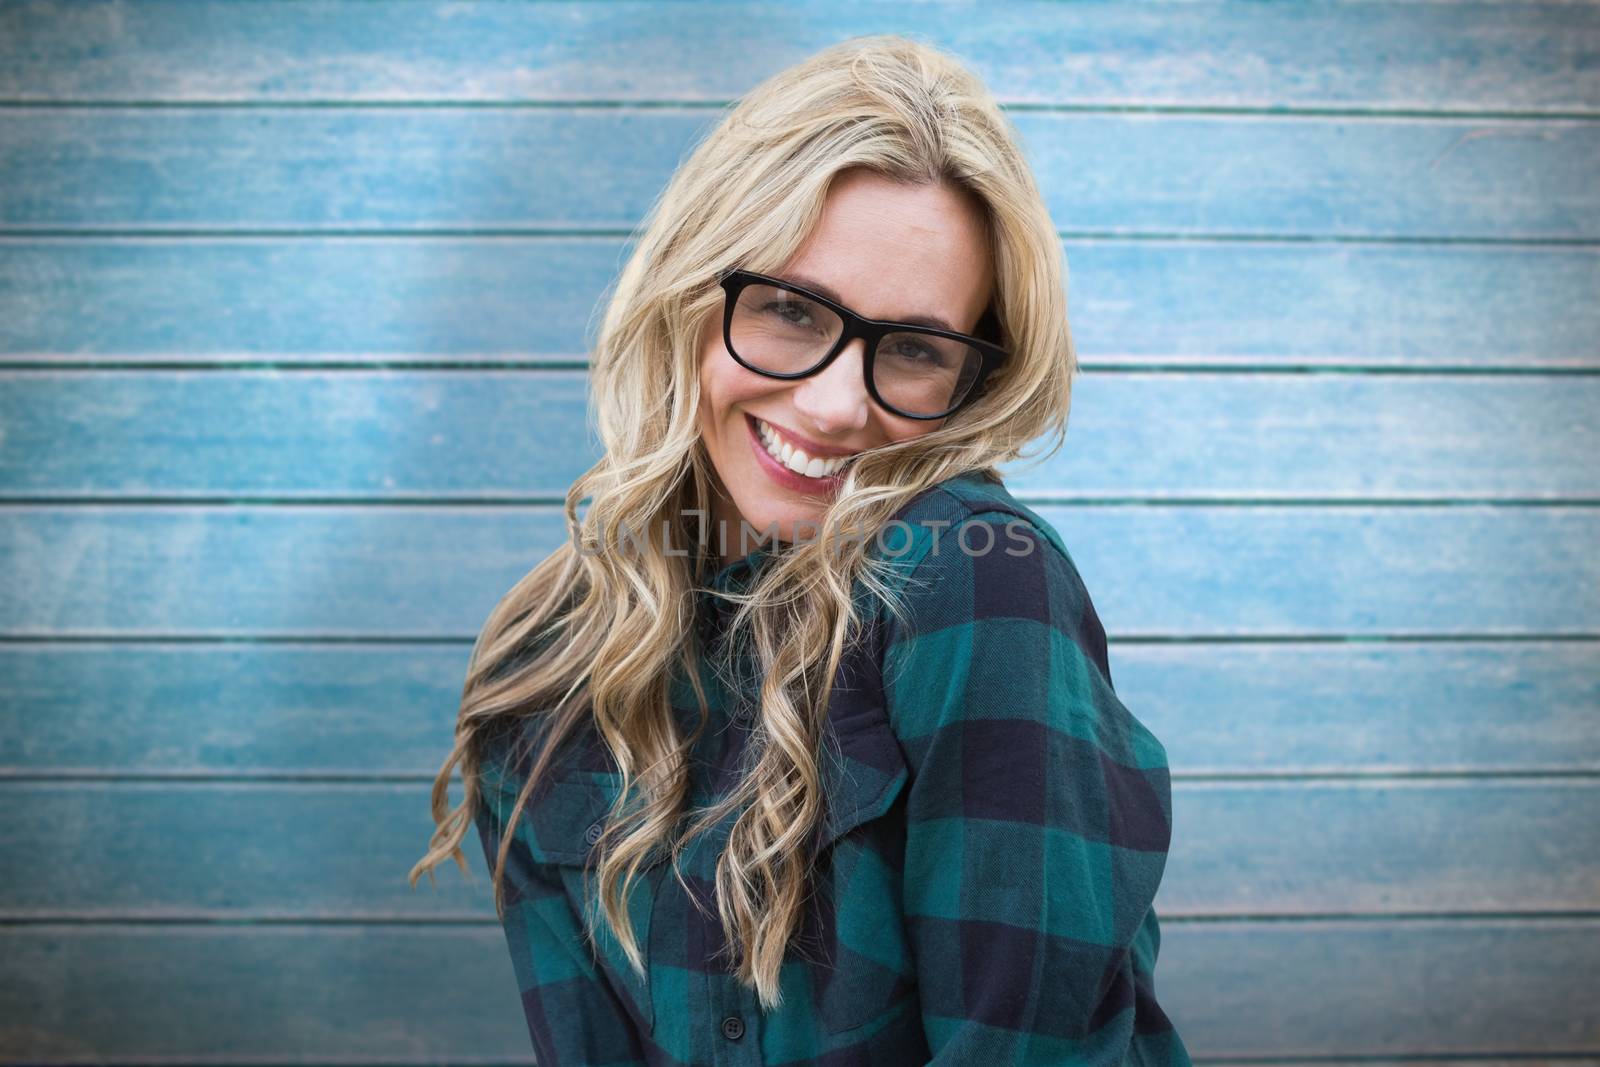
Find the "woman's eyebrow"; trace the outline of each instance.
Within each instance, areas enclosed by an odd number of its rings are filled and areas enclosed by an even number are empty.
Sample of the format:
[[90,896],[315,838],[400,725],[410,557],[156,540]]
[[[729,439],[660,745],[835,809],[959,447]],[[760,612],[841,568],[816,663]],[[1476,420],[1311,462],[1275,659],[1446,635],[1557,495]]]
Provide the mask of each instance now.
[[[790,274],[785,278],[794,284],[810,290],[839,304],[848,306],[831,287],[824,283],[804,275]],[[927,326],[951,332],[960,332],[943,318],[925,315],[912,315],[903,317],[891,317],[887,320],[912,325]]]

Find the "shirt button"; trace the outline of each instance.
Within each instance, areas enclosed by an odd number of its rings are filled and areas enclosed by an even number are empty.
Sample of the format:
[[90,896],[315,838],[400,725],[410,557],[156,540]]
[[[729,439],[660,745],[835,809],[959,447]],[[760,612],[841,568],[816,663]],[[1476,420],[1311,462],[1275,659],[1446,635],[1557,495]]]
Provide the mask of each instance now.
[[590,825],[585,832],[585,840],[588,845],[592,846],[598,842],[604,831],[603,823],[597,822]]
[[731,1041],[737,1041],[742,1037],[745,1029],[742,1019],[736,1016],[728,1016],[722,1020],[721,1029],[723,1036]]

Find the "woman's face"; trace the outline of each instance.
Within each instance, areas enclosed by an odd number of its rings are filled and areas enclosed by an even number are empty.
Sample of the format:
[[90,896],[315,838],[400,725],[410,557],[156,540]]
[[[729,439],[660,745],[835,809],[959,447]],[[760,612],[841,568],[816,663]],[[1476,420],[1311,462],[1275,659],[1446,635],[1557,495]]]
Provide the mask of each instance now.
[[[813,536],[820,518],[838,481],[799,475],[769,454],[761,432],[773,432],[812,458],[829,459],[938,430],[944,421],[908,419],[885,411],[870,398],[863,377],[864,341],[855,338],[822,372],[796,381],[776,380],[743,368],[725,350],[721,307],[709,317],[701,340],[699,424],[704,443],[727,495],[714,503],[711,519],[726,531],[720,543],[715,524],[709,534],[712,547],[725,546],[724,561],[736,559],[755,547],[757,537],[775,526],[782,541]],[[991,296],[992,276],[984,216],[968,196],[946,185],[901,185],[871,171],[853,170],[835,177],[818,225],[798,253],[772,275],[830,297],[864,317],[900,321],[939,320],[958,332],[972,333]],[[740,519],[759,532],[740,546]]]

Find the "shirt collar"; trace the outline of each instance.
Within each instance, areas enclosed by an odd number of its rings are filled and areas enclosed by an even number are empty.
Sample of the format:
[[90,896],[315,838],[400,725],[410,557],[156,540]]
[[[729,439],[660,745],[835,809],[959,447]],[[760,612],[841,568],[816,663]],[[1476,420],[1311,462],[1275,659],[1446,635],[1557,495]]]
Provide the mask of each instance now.
[[[742,582],[756,571],[763,562],[773,554],[770,544],[763,543],[744,556],[719,567],[707,580],[704,584],[715,590],[727,590]],[[713,561],[710,565],[715,566],[715,557],[707,554],[707,559]]]
[[744,556],[723,565],[717,565],[717,557],[708,552],[703,553],[699,563],[701,573],[712,566],[717,568],[709,577],[697,583],[695,594],[697,624],[702,647],[709,649],[722,643],[727,625],[737,606],[724,595],[743,592],[758,569],[774,553],[770,547],[763,544]]

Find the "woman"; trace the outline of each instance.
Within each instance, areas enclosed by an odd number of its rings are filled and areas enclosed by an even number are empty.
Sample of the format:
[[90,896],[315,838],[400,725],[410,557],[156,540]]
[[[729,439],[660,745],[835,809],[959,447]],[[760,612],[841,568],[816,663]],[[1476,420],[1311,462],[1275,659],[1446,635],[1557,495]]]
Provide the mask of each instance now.
[[[1006,119],[975,77],[943,53],[900,37],[847,40],[772,78],[740,102],[682,165],[649,216],[611,298],[591,364],[603,458],[570,489],[566,508],[571,539],[516,585],[491,614],[472,653],[454,747],[433,788],[436,835],[411,880],[459,852],[469,823],[479,832],[540,1064],[827,1063],[913,1064],[1188,1063],[1187,1051],[1153,995],[1159,928],[1152,906],[1171,835],[1166,751],[1113,694],[1102,626],[1057,531],[1009,495],[994,469],[1033,441],[1064,434],[1074,367],[1058,237]],[[446,789],[459,761],[466,800],[451,811]]]

